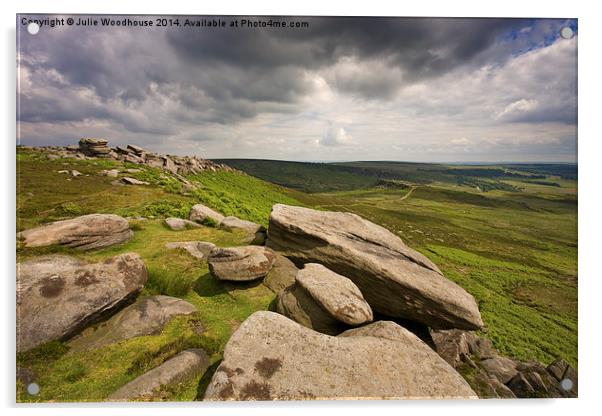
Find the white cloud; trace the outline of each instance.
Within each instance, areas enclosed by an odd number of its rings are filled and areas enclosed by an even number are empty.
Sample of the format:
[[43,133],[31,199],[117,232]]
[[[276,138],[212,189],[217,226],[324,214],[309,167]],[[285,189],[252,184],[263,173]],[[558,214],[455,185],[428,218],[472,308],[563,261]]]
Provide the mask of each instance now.
[[320,144],[324,146],[343,146],[352,144],[353,142],[352,136],[342,127],[336,127],[330,122],[326,131],[320,140]]
[[537,100],[533,99],[520,99],[509,104],[502,110],[495,115],[495,119],[512,119],[529,113],[537,109],[539,104]]

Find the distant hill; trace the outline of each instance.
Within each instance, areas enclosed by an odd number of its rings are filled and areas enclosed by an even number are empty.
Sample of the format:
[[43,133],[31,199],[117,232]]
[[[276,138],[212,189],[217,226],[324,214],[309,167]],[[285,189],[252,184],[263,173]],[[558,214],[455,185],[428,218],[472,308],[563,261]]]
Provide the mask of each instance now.
[[[500,190],[513,192],[521,189],[516,182],[529,182],[543,185],[556,186],[548,179],[555,178],[573,180],[577,179],[577,164],[544,164],[454,165],[385,161],[368,161],[325,163],[298,162],[254,159],[216,159],[215,162],[226,164],[261,179],[286,187],[309,193],[343,191],[372,187],[381,184],[383,180],[403,181],[408,183],[419,184],[445,183],[469,187],[485,192],[493,190]],[[505,181],[513,181],[512,185]]]

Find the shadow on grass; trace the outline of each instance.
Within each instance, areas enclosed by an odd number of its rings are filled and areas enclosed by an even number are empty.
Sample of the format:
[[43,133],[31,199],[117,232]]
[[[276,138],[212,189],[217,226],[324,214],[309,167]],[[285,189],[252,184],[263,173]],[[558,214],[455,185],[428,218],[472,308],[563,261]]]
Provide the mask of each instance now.
[[208,368],[200,380],[197,389],[197,393],[196,400],[199,401],[203,400],[206,389],[211,379],[219,366],[223,360],[220,359],[210,366]]
[[199,278],[193,285],[193,289],[200,297],[211,297],[229,293],[236,290],[244,290],[253,288],[261,284],[262,280],[258,279],[253,281],[245,282],[229,282],[221,281],[213,276],[209,273],[206,273]]

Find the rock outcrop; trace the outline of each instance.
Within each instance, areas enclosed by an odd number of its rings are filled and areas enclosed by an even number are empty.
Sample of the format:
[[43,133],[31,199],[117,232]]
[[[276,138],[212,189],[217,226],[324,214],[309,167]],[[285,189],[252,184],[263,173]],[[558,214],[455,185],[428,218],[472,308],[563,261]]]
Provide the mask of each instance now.
[[317,211],[306,208],[276,204],[270,216],[268,246],[297,262],[304,263],[313,262],[322,264],[331,270],[349,278],[359,287],[363,295],[374,311],[390,316],[413,320],[435,328],[450,328],[477,329],[483,326],[478,307],[473,297],[455,283],[445,278],[437,267],[423,255],[406,246],[401,239],[384,228],[351,213]]
[[18,233],[17,237],[22,240],[26,247],[40,247],[54,245],[63,245],[81,250],[98,249],[122,243],[130,239],[133,234],[129,227],[128,221],[118,215],[108,214],[92,214],[47,224]]
[[204,396],[206,400],[280,400],[339,399],[429,399],[476,398],[475,393],[459,374],[416,336],[393,322],[379,322],[344,333],[337,337],[321,334],[304,327],[279,314],[263,311],[255,313],[243,322],[227,343],[223,360],[211,379]]
[[249,281],[258,279],[266,276],[273,266],[275,259],[275,255],[272,250],[259,246],[243,246],[241,247],[219,248],[213,249],[209,255],[208,260],[209,269],[212,275],[220,280],[233,281]]
[[147,270],[140,256],[134,253],[126,253],[108,259],[99,263],[87,264],[73,257],[56,255],[36,258],[17,264],[17,351],[26,351],[45,342],[68,338],[89,324],[104,316],[134,297],[142,288],[147,278]]
[[220,228],[230,231],[238,229],[243,230],[248,233],[249,237],[246,242],[249,244],[260,245],[264,243],[266,239],[266,229],[262,225],[249,221],[240,219],[233,216],[229,216],[222,219],[220,223]]
[[297,273],[295,285],[285,289],[279,294],[277,302],[277,311],[302,325],[320,332],[333,335],[339,333],[348,326],[356,326],[372,321],[373,315],[371,308],[366,302],[356,285],[350,280],[329,270],[322,265],[309,263]]
[[468,374],[467,379],[480,397],[486,398],[571,397],[577,397],[577,372],[563,359],[557,359],[546,368],[541,364],[534,362],[523,362],[501,355],[494,347],[490,341],[471,332],[454,329],[455,330],[431,330],[431,337],[437,353],[461,373]]
[[112,401],[127,401],[137,399],[151,399],[163,386],[172,386],[185,381],[205,371],[209,365],[209,359],[206,353],[200,349],[189,349],[181,352],[157,367],[149,371],[123,386],[109,396],[108,399]]
[[201,226],[195,222],[188,220],[177,218],[172,217],[164,220],[165,224],[172,230],[176,231],[180,231],[185,230],[189,228],[197,228]]
[[191,209],[189,216],[189,220],[201,223],[205,222],[208,219],[212,221],[217,225],[225,218],[223,215],[206,206],[202,204],[195,204]]
[[107,145],[109,140],[94,138],[82,138],[79,142],[79,150],[87,156],[98,157],[108,157],[111,150]]
[[206,259],[211,251],[216,247],[213,243],[201,241],[187,241],[185,242],[174,242],[166,243],[165,247],[169,249],[182,249],[186,251],[191,255],[196,258],[200,260]]
[[79,336],[72,339],[69,343],[71,350],[76,351],[96,349],[109,344],[144,335],[153,335],[159,333],[172,318],[179,315],[188,315],[197,311],[195,306],[181,299],[162,295],[158,295],[144,298],[122,310],[96,328],[89,328]]
[[145,165],[165,170],[175,175],[179,175],[178,179],[185,183],[188,181],[180,175],[197,174],[204,171],[215,172],[219,170],[224,171],[234,171],[230,167],[224,164],[217,163],[194,156],[160,155],[133,144],[112,148],[108,146],[108,140],[99,138],[82,138],[79,142],[79,146],[50,146],[30,148],[32,150],[39,150],[47,153],[47,157],[52,160],[63,158],[87,159],[102,158],[107,158],[135,164]]

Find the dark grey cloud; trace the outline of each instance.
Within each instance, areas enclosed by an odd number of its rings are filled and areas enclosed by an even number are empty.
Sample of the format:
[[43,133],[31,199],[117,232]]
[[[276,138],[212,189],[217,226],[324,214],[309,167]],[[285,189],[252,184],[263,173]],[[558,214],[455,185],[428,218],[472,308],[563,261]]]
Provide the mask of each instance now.
[[[315,142],[325,146],[341,148],[358,138],[343,114],[334,118],[323,109],[312,109],[313,101],[324,92],[384,107],[404,96],[400,92],[415,85],[438,85],[437,89],[427,89],[429,94],[411,94],[407,106],[397,105],[390,110],[420,117],[433,116],[455,122],[471,112],[455,87],[454,78],[461,79],[465,88],[472,73],[480,68],[504,68],[523,54],[552,44],[564,20],[500,19],[271,17],[276,21],[308,21],[310,27],[297,29],[217,28],[59,28],[42,30],[39,36],[30,36],[19,26],[21,81],[19,120],[32,130],[35,125],[52,125],[58,136],[61,126],[75,132],[75,125],[95,125],[122,138],[155,141],[166,136],[201,142],[229,140],[228,128],[248,124],[266,115],[317,114],[310,118],[330,127],[315,136]],[[576,123],[576,69],[572,58],[561,57],[555,60],[562,67],[534,69],[490,83],[486,79],[470,90],[471,105],[486,108],[496,123]],[[239,138],[251,132],[235,131]],[[438,96],[448,90],[449,97]],[[249,20],[270,20],[264,17]]]

